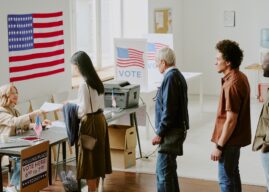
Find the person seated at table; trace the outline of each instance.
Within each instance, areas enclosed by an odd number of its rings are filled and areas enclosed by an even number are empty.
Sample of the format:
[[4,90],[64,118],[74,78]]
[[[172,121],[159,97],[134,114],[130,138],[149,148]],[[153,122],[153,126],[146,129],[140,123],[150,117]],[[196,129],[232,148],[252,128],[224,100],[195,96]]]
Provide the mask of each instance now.
[[[35,123],[31,123],[31,119],[34,119],[37,115],[41,115],[45,113],[44,112],[40,110],[36,110],[27,114],[22,115],[21,116],[19,112],[15,107],[17,103],[18,99],[18,92],[17,88],[13,85],[12,84],[8,84],[0,87],[0,137],[2,138],[11,136],[15,136],[18,132],[18,131],[27,130],[30,128],[33,128],[34,124]],[[9,157],[14,160],[15,160],[15,163],[12,175],[11,174],[10,185],[6,189],[7,192],[13,192],[20,188],[20,158],[18,157]],[[44,120],[43,124],[45,125],[49,123],[49,121],[48,120]],[[1,156],[0,159],[1,161]]]

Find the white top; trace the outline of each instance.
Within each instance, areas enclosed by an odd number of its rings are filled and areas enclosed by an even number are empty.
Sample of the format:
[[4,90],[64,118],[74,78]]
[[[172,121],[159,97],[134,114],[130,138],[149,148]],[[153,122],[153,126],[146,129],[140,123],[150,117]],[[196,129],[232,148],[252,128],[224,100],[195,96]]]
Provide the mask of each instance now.
[[[84,81],[80,83],[78,92],[78,96],[76,101],[76,105],[77,103],[79,107],[78,112],[78,117],[80,118],[84,115],[90,113],[96,112],[99,109],[104,109],[104,94],[98,95],[98,92],[94,89],[92,89],[89,85],[89,89],[85,81]],[[90,97],[91,95],[92,106],[93,110],[92,111],[90,101]],[[90,91],[88,90],[90,89]]]
[[163,75],[164,77],[166,73],[167,74],[170,70],[174,69],[178,69],[177,68],[176,66],[173,66],[169,67],[164,71]]

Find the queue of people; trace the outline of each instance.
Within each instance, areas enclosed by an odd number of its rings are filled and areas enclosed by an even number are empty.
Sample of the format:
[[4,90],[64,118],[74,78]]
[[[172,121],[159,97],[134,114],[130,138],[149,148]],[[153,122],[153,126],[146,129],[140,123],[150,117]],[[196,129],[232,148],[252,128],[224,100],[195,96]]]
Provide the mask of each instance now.
[[[210,160],[218,162],[219,187],[221,192],[242,192],[239,169],[240,149],[251,143],[250,88],[247,77],[239,68],[243,59],[243,52],[236,42],[229,40],[223,40],[217,43],[216,69],[218,73],[222,73],[221,88],[217,113],[216,121],[211,140],[214,144]],[[87,179],[88,191],[96,191],[100,180],[112,172],[107,124],[103,114],[104,104],[104,86],[97,74],[90,58],[84,51],[78,51],[72,56],[71,61],[75,69],[83,78],[78,91],[78,97],[76,101],[66,102],[65,106],[74,106],[73,111],[68,117],[69,108],[64,107],[65,119],[68,123],[69,136],[76,139],[79,147],[77,167],[77,179]],[[183,155],[183,146],[189,127],[187,84],[183,76],[176,66],[176,60],[174,51],[168,47],[160,49],[156,55],[156,65],[164,78],[157,93],[155,111],[155,123],[156,135],[152,140],[152,145],[159,145],[156,167],[157,192],[180,192],[177,173],[177,156]],[[14,85],[5,85],[0,87],[0,134],[15,135],[18,129],[31,129],[31,119],[43,113],[40,109],[21,116],[15,107],[18,99],[18,91]],[[261,113],[253,145],[253,151],[261,150],[261,157],[267,181],[267,187],[269,191],[269,115],[268,111],[269,95]],[[16,190],[11,186],[19,187],[18,171],[13,171],[10,184],[9,191]],[[269,52],[263,59],[264,76],[269,78]],[[85,146],[81,135],[89,136]],[[16,170],[19,166],[19,159],[16,159]],[[73,124],[75,115],[78,121]]]

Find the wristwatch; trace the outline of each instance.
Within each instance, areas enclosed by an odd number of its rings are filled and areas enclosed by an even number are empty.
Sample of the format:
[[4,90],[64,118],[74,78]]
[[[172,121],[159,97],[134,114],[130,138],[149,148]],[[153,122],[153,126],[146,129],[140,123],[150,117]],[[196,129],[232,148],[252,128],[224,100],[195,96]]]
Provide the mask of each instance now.
[[216,144],[216,148],[221,151],[225,150],[224,149],[224,147],[218,144]]

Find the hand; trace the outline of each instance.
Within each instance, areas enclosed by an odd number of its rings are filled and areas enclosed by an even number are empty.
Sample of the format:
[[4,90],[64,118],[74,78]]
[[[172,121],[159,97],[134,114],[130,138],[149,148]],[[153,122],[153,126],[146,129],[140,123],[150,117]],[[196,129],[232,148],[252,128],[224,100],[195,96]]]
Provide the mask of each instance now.
[[160,144],[162,139],[160,136],[156,135],[152,140],[152,143],[153,145]]
[[51,125],[52,124],[50,120],[46,119],[42,122],[42,126],[44,126]]
[[216,161],[220,160],[222,152],[223,151],[221,151],[215,147],[212,152],[211,155],[211,160]]
[[45,114],[47,113],[42,110],[38,109],[39,110],[36,110],[30,113],[29,114],[30,119],[34,120],[37,115],[40,116]]
[[46,115],[44,114],[48,113],[42,110],[39,109],[32,112],[36,115],[42,116],[40,115]]

